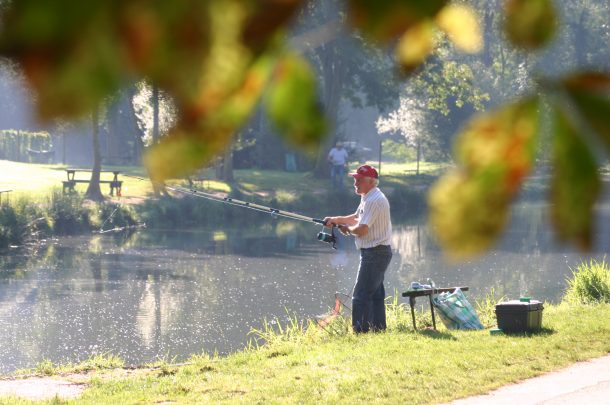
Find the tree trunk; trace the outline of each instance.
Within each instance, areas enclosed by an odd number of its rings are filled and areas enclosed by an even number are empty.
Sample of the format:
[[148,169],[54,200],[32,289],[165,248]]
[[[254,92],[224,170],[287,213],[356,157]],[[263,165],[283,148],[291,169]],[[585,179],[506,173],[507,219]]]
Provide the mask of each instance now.
[[226,182],[230,183],[234,182],[233,161],[233,154],[232,147],[229,147],[225,152],[223,157],[223,161],[222,180]]
[[416,175],[419,175],[420,173],[420,169],[421,149],[421,141],[418,136],[418,138],[416,142]]
[[[153,84],[152,93],[153,115],[153,131],[152,138],[153,138],[152,145],[158,143],[160,137],[159,120],[159,90],[157,86]],[[158,197],[162,194],[166,196],[169,196],[164,183],[159,183],[152,182],[151,181],[154,195]]]
[[[341,97],[341,91],[345,75],[345,66],[343,66],[342,60],[336,56],[336,43],[331,43],[324,46],[323,51],[323,56],[321,59],[321,68],[323,77],[324,95],[326,116],[332,121],[331,125],[337,123]],[[328,152],[335,140],[330,135],[321,145],[317,155],[316,163],[313,171],[315,178],[329,178],[329,169],[327,159]]]
[[92,115],[92,124],[93,156],[94,160],[93,165],[91,178],[87,190],[85,194],[85,198],[94,201],[103,201],[104,199],[100,187],[101,158],[99,136],[99,124],[98,109],[94,108]]
[[159,140],[160,135],[159,128],[159,90],[157,86],[153,84],[152,91],[153,117],[153,132],[152,136],[153,140],[153,144],[156,144]]

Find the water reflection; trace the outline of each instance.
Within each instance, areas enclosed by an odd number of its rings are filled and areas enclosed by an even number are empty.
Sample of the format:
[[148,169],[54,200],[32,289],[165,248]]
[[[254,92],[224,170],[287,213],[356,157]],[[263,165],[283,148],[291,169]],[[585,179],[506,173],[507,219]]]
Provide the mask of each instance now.
[[[266,222],[249,228],[194,231],[142,231],[134,233],[62,239],[53,243],[33,258],[22,252],[13,252],[0,257],[0,371],[7,372],[22,367],[29,367],[45,359],[60,362],[79,362],[94,353],[111,352],[124,358],[129,364],[140,364],[160,358],[183,358],[203,351],[225,353],[244,347],[251,327],[259,327],[262,319],[287,318],[287,312],[304,319],[325,312],[331,304],[335,291],[350,293],[359,259],[352,240],[339,236],[337,251],[314,240],[318,229],[310,225],[291,222]],[[470,285],[472,297],[484,295],[492,287],[511,297],[526,294],[546,300],[559,300],[570,268],[582,259],[580,255],[555,244],[546,224],[543,207],[538,204],[522,204],[517,208],[512,226],[498,247],[485,257],[459,264],[447,264],[423,223],[396,226],[393,242],[395,254],[388,273],[387,291],[402,291],[411,281],[431,278],[439,285]],[[599,235],[595,257],[602,258],[610,239],[606,231]],[[603,205],[598,222],[608,225],[608,207]]]

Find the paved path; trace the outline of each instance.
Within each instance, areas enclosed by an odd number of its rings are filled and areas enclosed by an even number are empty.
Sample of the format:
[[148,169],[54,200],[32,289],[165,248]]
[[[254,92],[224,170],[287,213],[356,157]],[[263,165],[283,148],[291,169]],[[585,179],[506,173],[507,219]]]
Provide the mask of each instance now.
[[577,363],[564,369],[549,373],[514,384],[502,387],[485,395],[476,396],[454,401],[450,405],[476,405],[480,404],[507,405],[550,405],[581,404],[610,405],[610,354],[603,357],[584,362]]
[[32,400],[39,400],[52,399],[57,396],[58,398],[65,399],[77,398],[85,388],[85,385],[59,379],[48,377],[34,377],[25,379],[0,380],[0,397],[9,396],[15,396]]

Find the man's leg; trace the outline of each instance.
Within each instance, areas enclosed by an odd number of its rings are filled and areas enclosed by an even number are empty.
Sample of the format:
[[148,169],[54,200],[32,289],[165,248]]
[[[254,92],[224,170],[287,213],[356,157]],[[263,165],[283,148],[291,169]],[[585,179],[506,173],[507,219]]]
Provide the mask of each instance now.
[[343,188],[344,182],[344,178],[343,180],[344,174],[344,167],[343,165],[340,165],[336,166],[336,177],[337,187],[339,188]]
[[[382,306],[385,294],[384,290],[378,291],[380,287],[383,283],[384,273],[388,263],[387,254],[382,255],[382,264],[386,263],[380,267],[378,258],[375,249],[362,249],[361,253],[359,269],[352,299],[352,325],[355,332],[368,332],[372,323],[375,328],[374,319],[370,317],[375,314],[373,311],[373,301],[375,293],[383,294],[381,300]],[[385,317],[385,309],[383,306],[384,315]]]
[[372,298],[371,313],[370,319],[371,327],[374,331],[386,330],[385,292],[383,283],[383,279],[392,257],[391,247],[381,247],[380,250],[376,252],[376,264],[377,268],[381,273],[381,282],[378,288],[375,292]]

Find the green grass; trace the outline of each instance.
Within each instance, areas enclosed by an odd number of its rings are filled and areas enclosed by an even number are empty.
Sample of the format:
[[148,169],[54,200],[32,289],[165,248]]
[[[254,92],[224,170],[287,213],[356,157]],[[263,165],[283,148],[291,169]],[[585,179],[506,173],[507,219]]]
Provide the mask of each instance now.
[[[292,202],[294,197],[305,190],[329,190],[329,183],[328,179],[316,179],[309,173],[268,170],[249,170],[234,170],[237,189],[243,193],[274,197],[280,202]],[[11,198],[27,195],[47,196],[52,189],[61,189],[62,181],[66,180],[65,165],[32,164],[0,160],[0,170],[3,174],[0,184],[0,188],[10,189],[14,190]],[[147,174],[144,168],[135,166],[104,166],[103,170],[109,171],[116,170],[120,171],[119,179],[123,181],[122,193],[123,197],[143,198],[152,195],[152,188],[149,181],[143,181],[130,176],[146,178]],[[416,164],[382,163],[383,181],[389,184],[406,184],[410,181],[417,182],[416,176],[408,176]],[[216,180],[212,169],[201,170],[202,181],[195,181],[195,186],[207,191],[236,192],[227,183]],[[447,165],[423,162],[420,166],[421,174],[427,175],[440,173]],[[186,179],[174,179],[167,182],[168,186],[188,186]],[[86,189],[87,184],[76,184],[76,190],[83,193]],[[102,173],[102,179],[111,180],[112,173]],[[102,193],[108,194],[107,185],[102,185]],[[86,179],[88,174],[77,174],[78,178]],[[345,183],[348,187],[352,183],[346,177]],[[357,165],[353,163],[349,169],[354,169]],[[369,164],[377,165],[376,161]]]
[[280,330],[266,322],[255,334],[267,341],[266,345],[247,349],[223,358],[205,355],[195,355],[182,365],[166,363],[129,375],[110,374],[102,368],[94,373],[88,388],[77,402],[86,404],[184,403],[358,403],[365,402],[388,403],[440,403],[461,397],[483,393],[503,385],[559,368],[575,362],[610,353],[610,305],[585,306],[564,304],[545,306],[542,333],[525,335],[490,335],[488,331],[413,331],[405,308],[393,302],[388,309],[389,329],[386,333],[359,335],[352,334],[342,318],[336,334],[293,319]]
[[578,265],[576,269],[572,271],[572,275],[567,281],[568,286],[564,300],[573,303],[589,304],[600,303],[610,303],[610,268],[605,260],[599,261],[592,259],[588,262],[583,262]]

